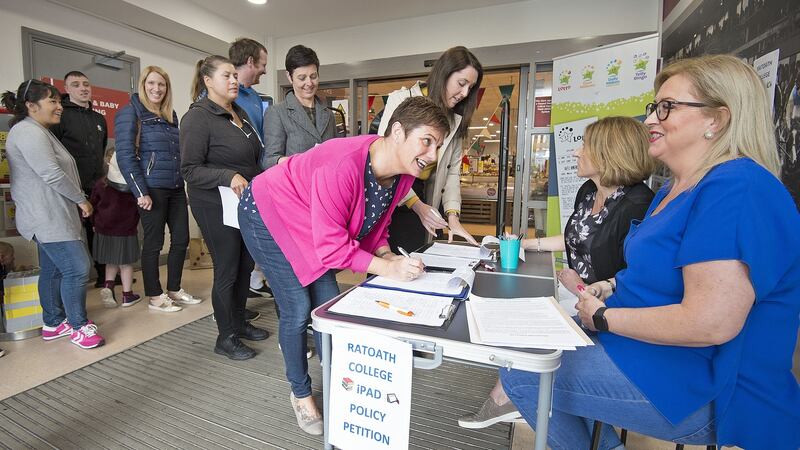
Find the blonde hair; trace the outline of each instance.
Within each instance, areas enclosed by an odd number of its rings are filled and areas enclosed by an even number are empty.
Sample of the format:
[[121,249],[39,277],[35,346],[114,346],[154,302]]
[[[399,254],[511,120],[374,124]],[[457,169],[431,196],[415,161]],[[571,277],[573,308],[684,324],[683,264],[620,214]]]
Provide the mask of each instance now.
[[780,166],[771,117],[771,110],[765,88],[758,75],[752,67],[733,55],[707,55],[694,58],[682,59],[666,67],[655,79],[655,92],[672,76],[679,75],[686,77],[692,85],[691,94],[707,106],[702,109],[708,115],[722,118],[718,108],[726,107],[730,114],[729,120],[719,129],[709,151],[694,175],[695,184],[713,168],[720,163],[742,157],[748,157],[778,177],[780,172]]
[[649,142],[649,133],[647,127],[635,119],[628,117],[612,116],[601,119],[589,125],[586,129],[584,135],[584,151],[600,175],[600,184],[604,186],[623,186],[635,184],[648,178],[655,168],[657,162],[648,154]]
[[[146,66],[143,70],[140,76],[138,91],[140,101],[145,108],[170,123],[173,122],[172,92],[170,79],[167,73],[161,68],[157,66]],[[145,88],[146,78],[152,73],[156,73],[164,78],[166,85],[166,91],[164,97],[159,106],[152,103],[147,96]]]

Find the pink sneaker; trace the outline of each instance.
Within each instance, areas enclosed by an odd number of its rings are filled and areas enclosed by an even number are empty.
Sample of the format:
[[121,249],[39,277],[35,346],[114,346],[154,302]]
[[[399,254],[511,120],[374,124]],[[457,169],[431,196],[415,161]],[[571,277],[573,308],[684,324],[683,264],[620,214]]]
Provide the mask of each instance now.
[[65,320],[56,327],[51,327],[44,325],[42,328],[42,338],[47,341],[70,335],[74,331],[65,318]]
[[77,330],[73,330],[71,337],[71,342],[82,348],[87,349],[95,348],[104,344],[104,338],[97,333],[97,326],[90,321],[88,323]]

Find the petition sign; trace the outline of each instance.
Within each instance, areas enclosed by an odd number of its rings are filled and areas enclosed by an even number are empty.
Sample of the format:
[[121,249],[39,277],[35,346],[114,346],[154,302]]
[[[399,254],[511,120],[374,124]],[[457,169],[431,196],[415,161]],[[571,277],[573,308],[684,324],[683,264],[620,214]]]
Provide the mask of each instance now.
[[340,328],[332,334],[332,357],[329,423],[330,443],[342,449],[408,449],[409,436],[412,366],[412,348],[410,344],[380,335]]

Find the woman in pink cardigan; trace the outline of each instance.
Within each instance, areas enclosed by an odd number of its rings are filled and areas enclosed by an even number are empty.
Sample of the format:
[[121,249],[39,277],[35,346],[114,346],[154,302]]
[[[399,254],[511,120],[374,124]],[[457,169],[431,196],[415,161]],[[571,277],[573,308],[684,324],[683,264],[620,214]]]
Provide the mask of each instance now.
[[[306,356],[306,326],[311,310],[339,294],[335,273],[339,269],[373,273],[399,280],[411,280],[419,276],[424,267],[420,260],[395,255],[388,246],[388,229],[392,211],[427,165],[436,161],[437,152],[449,130],[448,119],[441,109],[425,97],[414,97],[406,100],[397,108],[383,136],[370,135],[329,140],[305,152],[288,158],[255,178],[242,194],[239,206],[239,223],[244,241],[257,264],[263,268],[281,312],[279,327],[279,340],[292,390],[290,398],[299,427],[309,434],[319,435],[323,433],[322,417],[313,400]],[[320,337],[315,333],[318,350]]]

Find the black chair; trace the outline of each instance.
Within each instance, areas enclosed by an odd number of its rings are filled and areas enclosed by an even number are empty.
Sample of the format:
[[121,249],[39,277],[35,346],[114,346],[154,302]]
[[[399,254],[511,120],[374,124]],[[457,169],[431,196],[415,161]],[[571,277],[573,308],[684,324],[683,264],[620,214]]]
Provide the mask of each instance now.
[[[592,433],[591,443],[590,450],[597,450],[599,446],[600,435],[603,424],[602,422],[595,420]],[[627,434],[627,429],[622,429],[620,434],[620,438],[623,445],[626,444]],[[717,450],[717,445],[707,445],[706,448],[708,450]],[[684,450],[684,444],[676,444],[676,450]]]

